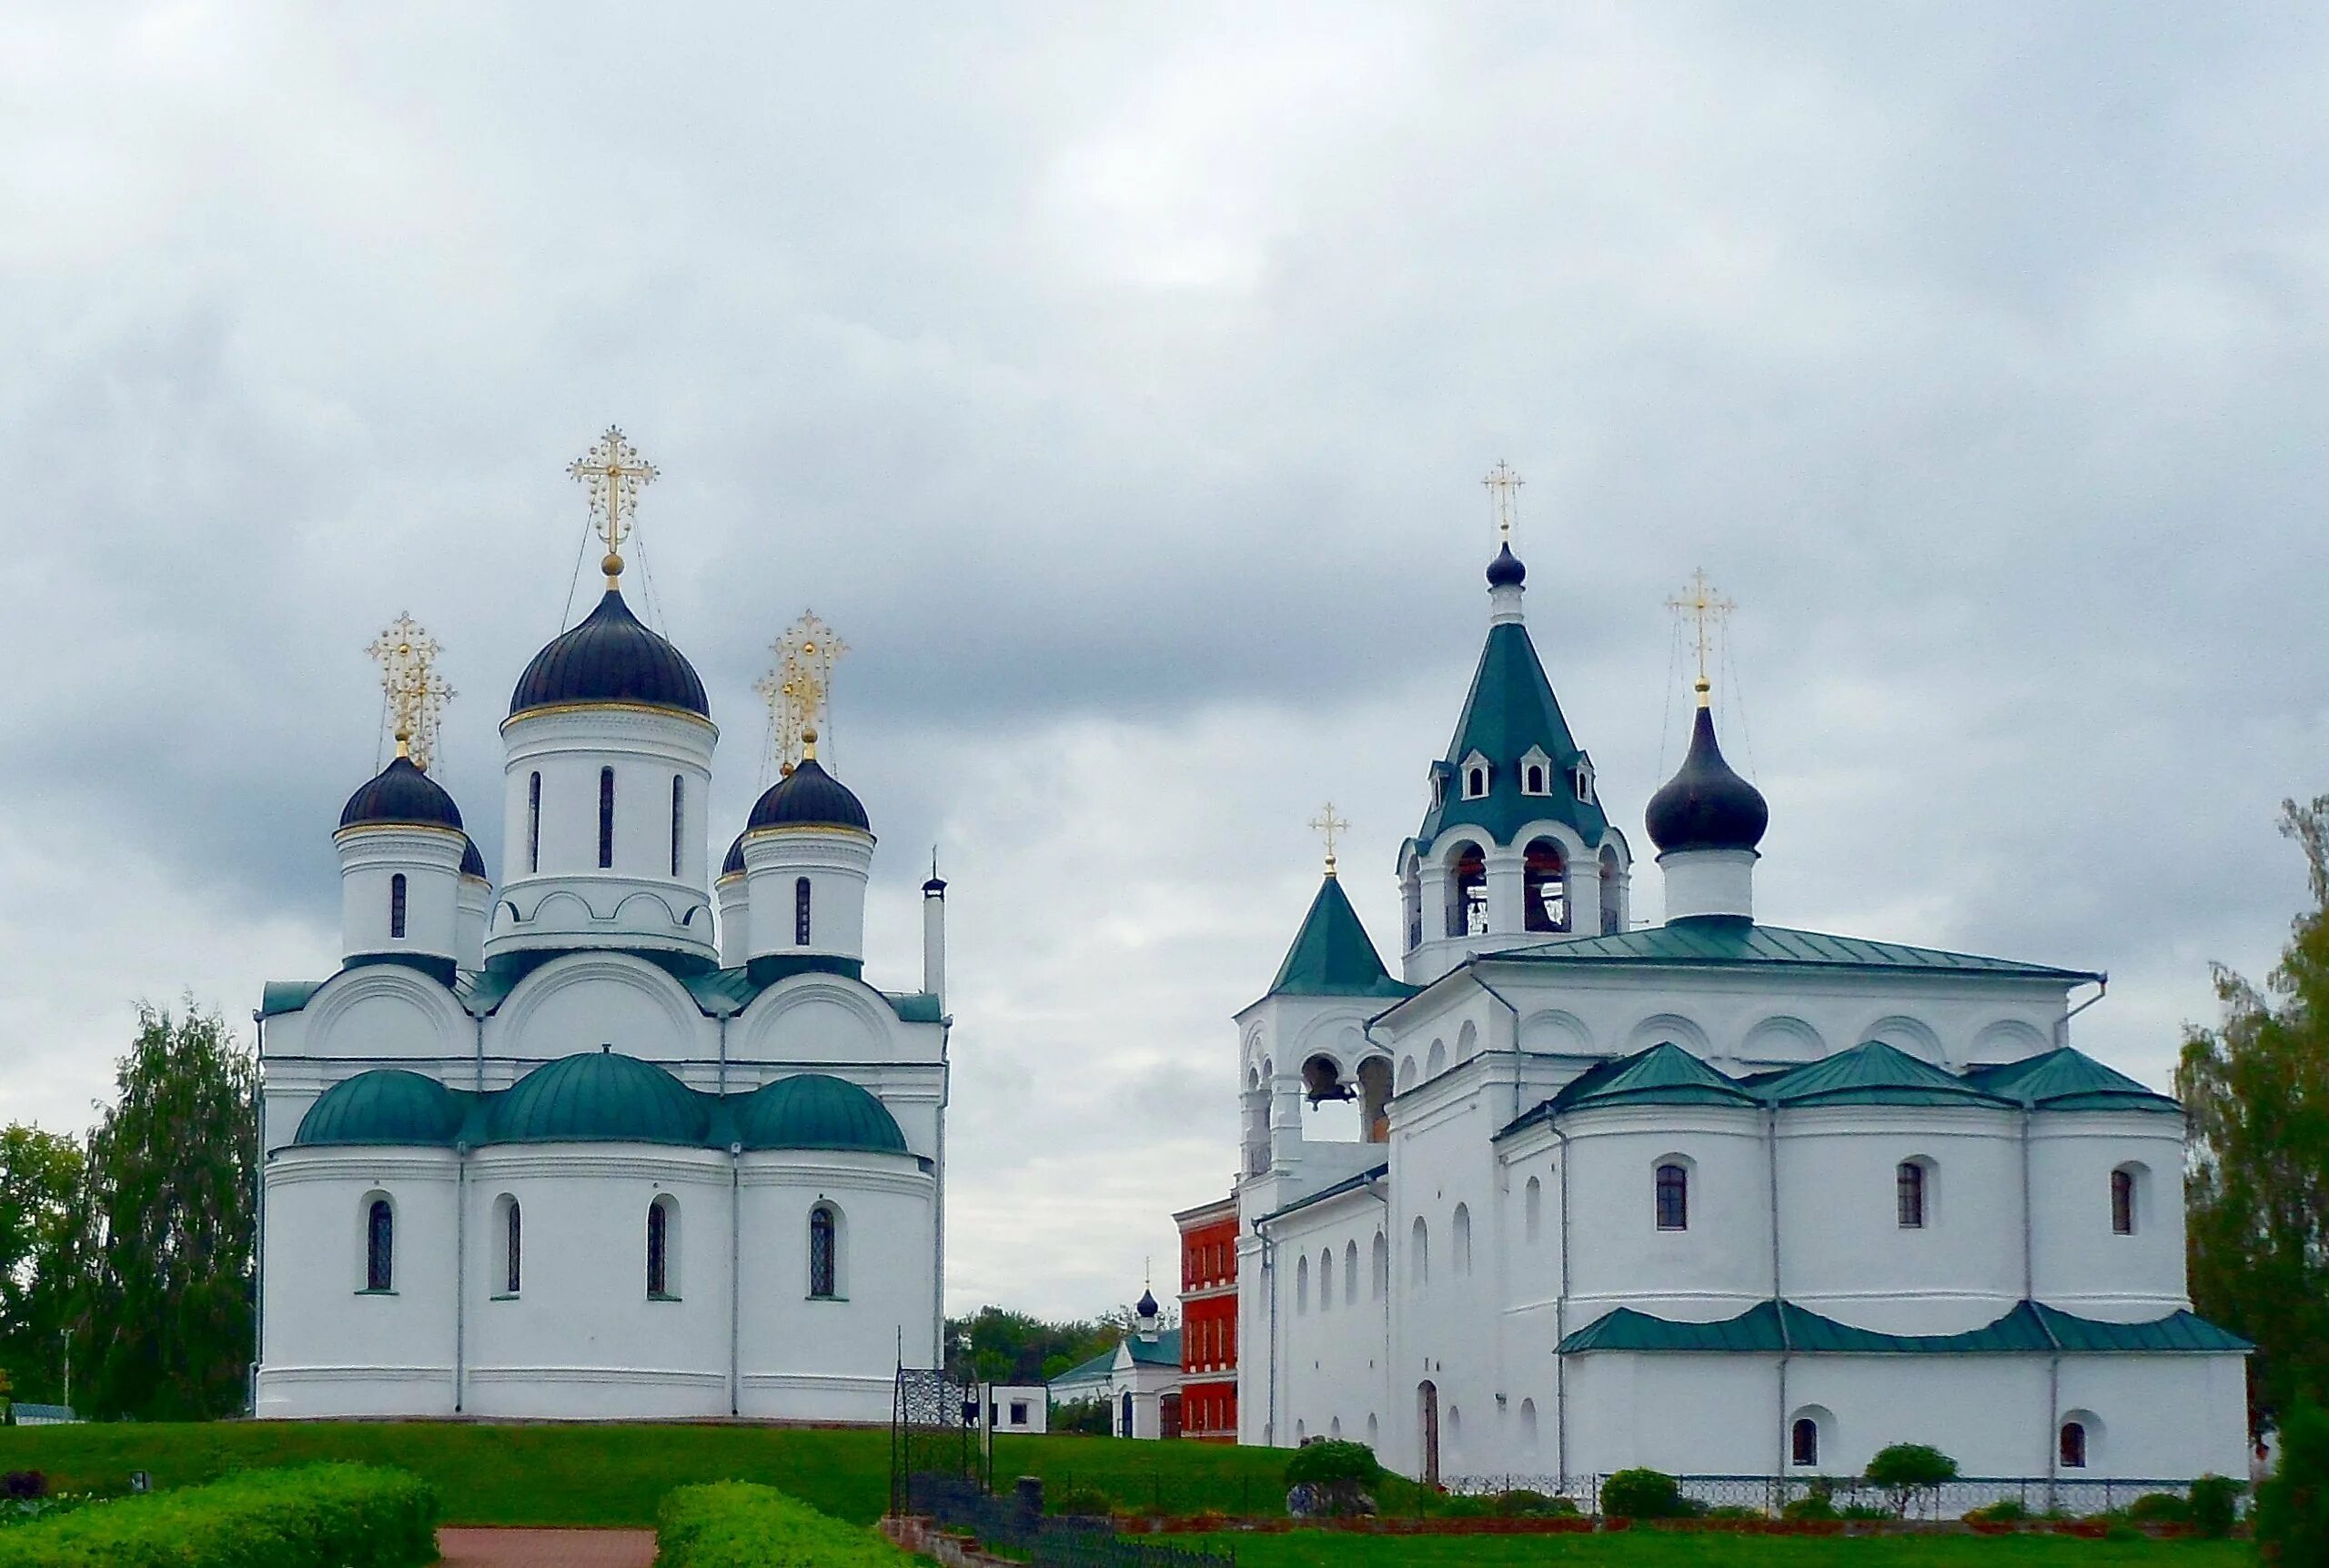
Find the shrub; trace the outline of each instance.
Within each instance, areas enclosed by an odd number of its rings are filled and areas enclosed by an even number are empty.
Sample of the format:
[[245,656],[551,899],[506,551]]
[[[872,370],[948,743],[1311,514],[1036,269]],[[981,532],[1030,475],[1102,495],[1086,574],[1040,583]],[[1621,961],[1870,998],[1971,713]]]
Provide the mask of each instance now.
[[1504,1515],[1525,1517],[1575,1516],[1580,1512],[1576,1503],[1566,1496],[1548,1495],[1530,1489],[1515,1489],[1505,1493],[1496,1499],[1497,1512]]
[[2190,1523],[2192,1509],[2186,1499],[2173,1493],[2153,1493],[2139,1496],[2125,1511],[2128,1520],[2137,1524],[2182,1524]]
[[1898,1516],[1890,1509],[1880,1505],[1855,1503],[1843,1507],[1837,1515],[1844,1520],[1860,1521],[1878,1521],[1890,1520]]
[[1310,1442],[1297,1449],[1285,1468],[1284,1479],[1289,1489],[1289,1510],[1308,1516],[1339,1516],[1373,1512],[1372,1492],[1380,1484],[1384,1473],[1372,1449],[1361,1442],[1332,1439]]
[[2260,1556],[2282,1568],[2309,1568],[2329,1562],[2329,1413],[2306,1402],[2288,1411],[2280,1429],[2280,1450],[2275,1473],[2259,1487],[2253,1521]]
[[916,1561],[870,1530],[845,1523],[772,1488],[736,1481],[678,1488],[665,1495],[657,1515],[658,1568],[908,1568]]
[[2020,1499],[2005,1498],[1967,1512],[1962,1517],[1967,1523],[2011,1523],[2026,1522],[2032,1517],[2031,1510]]
[[1600,1493],[1600,1512],[1603,1515],[1648,1520],[1685,1517],[1695,1512],[1682,1496],[1676,1477],[1644,1467],[1615,1472],[1603,1482]]
[[1099,1489],[1087,1485],[1066,1485],[1045,1490],[1044,1505],[1046,1513],[1060,1516],[1107,1517],[1116,1511],[1114,1500]]
[[1891,1495],[1893,1517],[1903,1517],[1920,1494],[1956,1479],[1960,1472],[1955,1461],[1931,1445],[1913,1443],[1895,1443],[1880,1450],[1869,1462],[1867,1480]]
[[0,1568],[402,1568],[436,1562],[437,1497],[427,1483],[398,1472],[348,1463],[239,1473],[207,1485],[146,1494],[80,1509],[31,1528],[0,1533]]
[[2200,1536],[2215,1541],[2230,1537],[2237,1518],[2237,1500],[2245,1490],[2244,1483],[2219,1475],[2204,1474],[2191,1485],[2187,1507],[2189,1521]]
[[1833,1503],[1831,1495],[1824,1490],[1815,1490],[1810,1495],[1790,1501],[1782,1505],[1780,1516],[1783,1520],[1827,1522],[1838,1520],[1841,1516]]

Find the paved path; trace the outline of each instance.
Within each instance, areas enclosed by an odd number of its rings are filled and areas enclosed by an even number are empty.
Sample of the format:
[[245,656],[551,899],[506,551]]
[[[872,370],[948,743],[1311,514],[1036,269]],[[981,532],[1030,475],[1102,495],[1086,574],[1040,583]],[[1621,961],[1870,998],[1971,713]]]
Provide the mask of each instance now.
[[443,1568],[650,1568],[656,1553],[653,1531],[641,1530],[443,1528],[439,1535]]

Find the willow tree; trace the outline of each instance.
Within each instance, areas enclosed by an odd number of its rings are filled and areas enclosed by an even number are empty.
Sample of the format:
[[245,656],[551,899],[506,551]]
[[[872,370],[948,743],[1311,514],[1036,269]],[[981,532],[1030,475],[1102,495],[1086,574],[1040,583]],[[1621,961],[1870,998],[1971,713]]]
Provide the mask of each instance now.
[[2281,960],[2261,987],[2219,965],[2213,974],[2223,1018],[2217,1029],[2188,1028],[2175,1080],[2192,1118],[2193,1143],[2186,1178],[2191,1290],[2200,1312],[2256,1342],[2260,1352],[2252,1363],[2252,1407],[2260,1421],[2302,1397],[2318,1402],[2329,1397],[2329,795],[2304,806],[2284,802],[2282,830],[2305,855],[2313,907],[2298,916]]
[[76,1235],[80,1279],[74,1302],[76,1402],[99,1416],[197,1420],[231,1413],[245,1406],[253,1342],[255,1184],[257,1152],[255,1059],[216,1014],[201,1013],[189,1002],[182,1019],[141,1003],[136,1037],[116,1069],[117,1099],[90,1134]]

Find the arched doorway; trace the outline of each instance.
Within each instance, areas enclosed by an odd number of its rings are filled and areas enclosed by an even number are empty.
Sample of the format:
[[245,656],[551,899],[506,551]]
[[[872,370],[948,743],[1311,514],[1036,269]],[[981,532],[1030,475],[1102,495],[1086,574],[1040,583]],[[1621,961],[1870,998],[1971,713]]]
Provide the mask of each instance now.
[[1427,1486],[1437,1486],[1440,1477],[1440,1445],[1438,1394],[1435,1382],[1426,1379],[1418,1385],[1418,1393],[1422,1450],[1422,1483]]
[[1129,1438],[1134,1437],[1134,1399],[1131,1392],[1127,1391],[1121,1395],[1119,1436]]

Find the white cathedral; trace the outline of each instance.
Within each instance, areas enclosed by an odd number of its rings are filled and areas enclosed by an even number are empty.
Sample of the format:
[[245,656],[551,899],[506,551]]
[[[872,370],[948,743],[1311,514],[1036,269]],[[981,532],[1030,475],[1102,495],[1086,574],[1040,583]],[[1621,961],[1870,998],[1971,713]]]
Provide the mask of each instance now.
[[[2102,974],[1793,929],[1758,920],[1751,889],[1768,806],[1719,751],[1702,665],[1689,755],[1645,812],[1665,890],[1662,925],[1630,920],[1634,855],[1561,711],[1523,620],[1524,568],[1506,544],[1488,568],[1490,625],[1474,680],[1417,834],[1399,849],[1403,977],[1387,972],[1328,864],[1326,879],[1267,993],[1237,1015],[1243,1092],[1236,1344],[1196,1347],[1195,1362],[1236,1361],[1240,1442],[1286,1446],[1329,1435],[1370,1442],[1388,1465],[1425,1479],[1524,1474],[1560,1484],[1638,1465],[1690,1476],[1853,1476],[1887,1443],[1931,1442],[1976,1478],[2188,1478],[2246,1473],[2245,1342],[2192,1314],[2185,1287],[2181,1106],[2070,1047],[2071,1018],[2101,993]],[[1305,1134],[1315,1106],[1356,1100],[1356,1141]]]
[[[615,430],[577,467],[607,533],[606,592],[594,610],[537,653],[519,679],[503,725],[502,877],[494,882],[450,795],[411,758],[408,710],[394,761],[348,798],[335,835],[343,880],[341,966],[327,980],[268,984],[261,1011],[260,1416],[745,1417],[886,1421],[897,1362],[929,1362],[940,1348],[948,1020],[944,1010],[944,884],[926,881],[922,981],[911,991],[879,990],[863,977],[863,911],[876,839],[860,799],[815,760],[812,726],[801,761],[760,797],[715,875],[706,861],[714,727],[701,680],[680,649],[638,620],[619,589],[625,515],[651,471]],[[431,678],[424,665],[390,693],[425,708]]]

